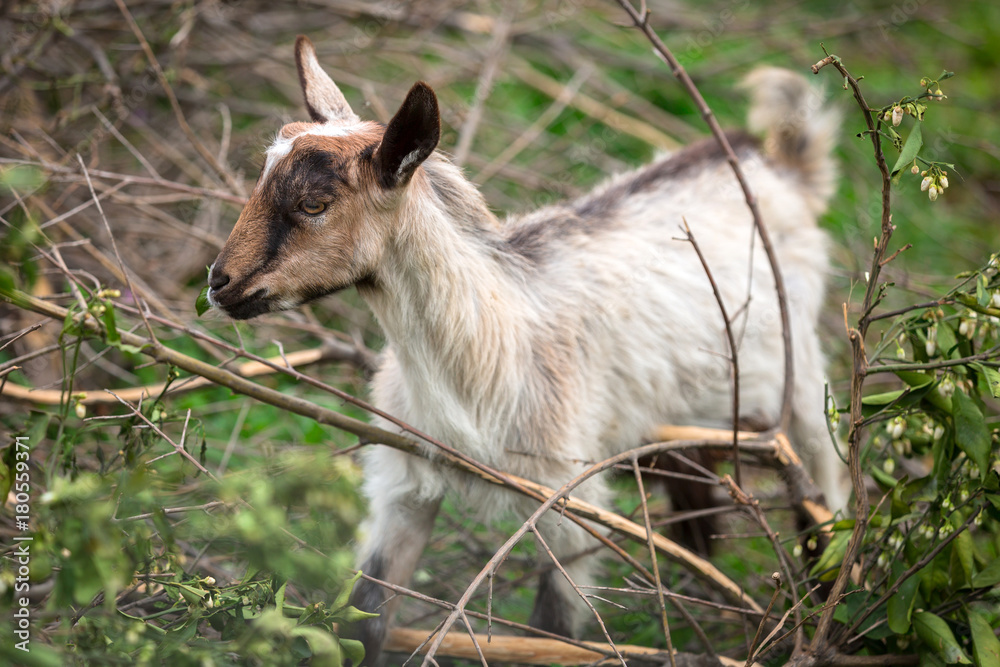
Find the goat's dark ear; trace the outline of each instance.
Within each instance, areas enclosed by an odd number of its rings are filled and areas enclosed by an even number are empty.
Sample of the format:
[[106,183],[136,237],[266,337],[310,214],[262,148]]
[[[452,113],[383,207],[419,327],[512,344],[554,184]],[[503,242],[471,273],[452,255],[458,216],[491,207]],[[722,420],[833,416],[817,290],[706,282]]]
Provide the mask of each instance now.
[[313,44],[307,37],[301,35],[296,39],[295,56],[299,79],[304,95],[307,109],[312,120],[318,122],[336,121],[354,124],[360,120],[353,112],[341,91],[319,64]]
[[418,81],[410,90],[405,100],[388,125],[383,138],[374,155],[374,162],[383,186],[389,188],[405,184],[419,165],[433,152],[440,138],[440,117],[436,95],[428,85]]

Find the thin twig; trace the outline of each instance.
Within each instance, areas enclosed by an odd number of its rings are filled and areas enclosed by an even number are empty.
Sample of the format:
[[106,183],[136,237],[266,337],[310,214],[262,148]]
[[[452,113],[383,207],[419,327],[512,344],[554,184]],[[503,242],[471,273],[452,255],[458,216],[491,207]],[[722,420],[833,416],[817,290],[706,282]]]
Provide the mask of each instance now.
[[[653,532],[650,520],[646,495],[637,457],[632,457],[632,464],[640,498],[644,522],[649,537],[647,544],[649,550],[654,578],[654,582],[661,614],[661,621],[670,661],[672,667],[676,666],[672,641],[667,614],[663,587],[656,555],[656,551],[652,539]],[[766,621],[766,615],[770,612],[769,608],[761,622]]]
[[188,123],[177,99],[152,49],[123,0],[114,0],[143,50],[155,74],[169,101],[178,124],[192,145],[201,156],[216,172],[233,192],[242,195],[244,190],[241,185],[232,174],[204,145],[194,132]]
[[146,315],[146,308],[144,308],[139,295],[135,290],[118,249],[115,238],[101,204],[97,196],[85,164],[81,155],[77,154],[77,158],[91,194],[109,237],[112,248],[119,265],[121,273],[125,280],[126,285],[136,300],[141,317],[144,323],[153,345],[159,345],[154,331]]
[[649,24],[647,12],[638,12],[628,0],[617,0],[618,4],[625,10],[654,47],[654,51],[665,61],[695,103],[701,115],[725,154],[744,195],[770,266],[775,284],[781,322],[784,354],[784,379],[780,422],[781,430],[788,432],[791,419],[791,411],[794,382],[793,353],[790,323],[785,285],[776,254],[768,232],[759,211],[757,201],[744,175],[740,162],[720,125],[695,84],[671,51],[662,41]]
[[732,409],[733,457],[736,486],[742,487],[742,477],[738,443],[740,404],[740,379],[738,355],[738,347],[735,340],[730,319],[723,299],[710,267],[688,224],[686,219],[683,219],[683,230],[686,236],[685,240],[691,244],[697,255],[702,265],[713,292],[722,316],[730,352],[729,358],[732,375],[732,394],[731,403]]
[[490,44],[474,95],[473,103],[459,132],[459,138],[453,154],[453,161],[461,167],[467,159],[483,113],[483,107],[493,88],[495,77],[509,45],[510,30],[516,9],[516,3],[511,3],[505,16],[494,23],[493,40]]
[[755,653],[762,632],[773,608],[775,603],[781,592],[781,580],[780,573],[774,572],[771,579],[775,582],[775,588],[770,601],[762,618],[759,624],[755,635],[750,645],[750,649],[748,652],[748,656],[744,667],[751,667],[754,661]]

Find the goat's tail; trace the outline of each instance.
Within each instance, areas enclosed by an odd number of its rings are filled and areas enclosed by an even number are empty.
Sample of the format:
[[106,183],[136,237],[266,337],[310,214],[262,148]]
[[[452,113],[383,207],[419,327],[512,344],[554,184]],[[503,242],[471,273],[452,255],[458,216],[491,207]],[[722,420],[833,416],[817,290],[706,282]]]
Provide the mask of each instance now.
[[764,149],[769,158],[798,172],[804,181],[810,202],[817,213],[821,212],[834,192],[836,180],[836,165],[831,153],[836,142],[840,121],[840,112],[831,105],[823,91],[809,82],[804,76],[788,70],[774,67],[761,67],[752,71],[743,81],[743,86],[750,92],[751,104],[748,119],[749,130],[765,134]]

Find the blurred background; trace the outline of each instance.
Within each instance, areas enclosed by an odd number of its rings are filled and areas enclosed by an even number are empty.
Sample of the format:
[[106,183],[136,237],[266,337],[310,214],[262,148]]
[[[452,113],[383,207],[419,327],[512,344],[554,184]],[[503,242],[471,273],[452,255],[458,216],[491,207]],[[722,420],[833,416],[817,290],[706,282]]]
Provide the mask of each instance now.
[[[294,3],[128,0],[126,13],[112,0],[4,2],[0,13],[0,272],[20,288],[47,299],[66,296],[66,270],[88,284],[121,288],[107,228],[150,311],[177,325],[160,332],[161,341],[192,354],[209,355],[176,326],[208,331],[265,357],[337,343],[356,350],[354,359],[327,361],[314,375],[361,396],[372,355],[381,345],[379,330],[357,295],[349,291],[293,312],[234,326],[214,312],[197,319],[194,301],[262,166],[262,154],[283,122],[306,119],[291,51],[297,34],[310,36],[323,64],[360,116],[386,122],[415,80],[427,81],[439,95],[443,118],[441,149],[453,155],[499,214],[515,214],[585,192],[604,177],[639,165],[709,134],[691,101],[616,3],[591,0],[506,2],[301,0]],[[941,87],[948,99],[930,103],[923,126],[924,157],[952,164],[949,189],[933,203],[907,170],[894,190],[894,247],[913,245],[887,268],[891,306],[928,300],[960,272],[981,267],[1000,246],[1000,90],[1000,5],[987,2],[707,2],[649,1],[650,21],[690,73],[724,127],[742,127],[747,104],[736,83],[757,64],[777,65],[805,73],[827,50],[840,56],[875,108],[921,92],[920,79],[955,72]],[[356,496],[357,472],[347,458],[333,459],[326,445],[351,446],[354,438],[215,387],[170,398],[167,409],[175,424],[190,407],[197,416],[202,460],[214,470],[294,471],[300,482],[257,501],[283,507],[304,526],[324,521],[324,506],[351,527],[361,514]],[[844,108],[840,188],[821,224],[831,233],[833,266],[824,319],[832,392],[843,397],[849,370],[841,304],[857,305],[880,220],[880,182],[860,112],[831,67],[814,78],[828,90],[828,104]],[[445,599],[457,599],[468,579],[448,574],[475,569],[491,555],[494,537],[460,509],[448,508],[414,586]],[[77,389],[136,386],[167,380],[162,367],[143,367],[141,357],[84,342],[78,349]],[[7,379],[20,385],[58,390],[66,384],[59,326],[45,326],[0,352],[0,361],[30,355]],[[132,443],[89,424],[67,446],[62,429],[47,455],[52,467],[105,471],[110,457],[162,443]],[[216,551],[204,525],[178,553],[220,580],[238,575],[225,548]],[[47,407],[0,397],[0,415],[11,432],[50,412],[66,419],[73,405],[65,396]],[[191,489],[178,462],[174,487],[147,499],[150,505],[212,503],[217,491]],[[729,572],[756,575],[764,586],[773,564],[752,549],[723,557]],[[349,564],[350,528],[313,532],[332,554],[342,575]],[[361,417],[362,411],[287,379],[270,379],[271,386]],[[617,631],[642,644],[641,627],[656,641],[657,623],[609,609]],[[515,576],[502,589],[514,616],[526,616],[532,595]],[[29,325],[37,318],[8,307],[0,311],[0,328],[5,335]],[[509,566],[527,578],[534,567],[530,547]],[[420,628],[433,626],[416,604],[408,613]],[[112,415],[114,406],[88,404],[86,415]],[[81,158],[102,208],[98,210],[80,165]],[[273,568],[276,556],[261,552],[262,563]],[[914,122],[908,116],[899,129],[904,138]],[[898,153],[886,144],[890,167]]]

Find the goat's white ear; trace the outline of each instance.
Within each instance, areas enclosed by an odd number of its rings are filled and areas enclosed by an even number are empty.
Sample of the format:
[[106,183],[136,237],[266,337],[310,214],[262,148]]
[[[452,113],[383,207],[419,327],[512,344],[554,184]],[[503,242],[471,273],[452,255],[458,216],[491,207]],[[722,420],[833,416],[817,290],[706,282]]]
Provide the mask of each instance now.
[[295,56],[299,79],[304,95],[307,109],[312,120],[316,122],[338,121],[352,123],[360,121],[358,116],[353,112],[341,91],[319,64],[313,44],[305,35],[299,35],[296,41]]
[[382,185],[388,188],[405,184],[419,165],[434,151],[440,139],[440,118],[437,98],[432,89],[424,82],[417,82],[412,87],[402,105],[388,124],[382,141],[374,153],[374,160]]

